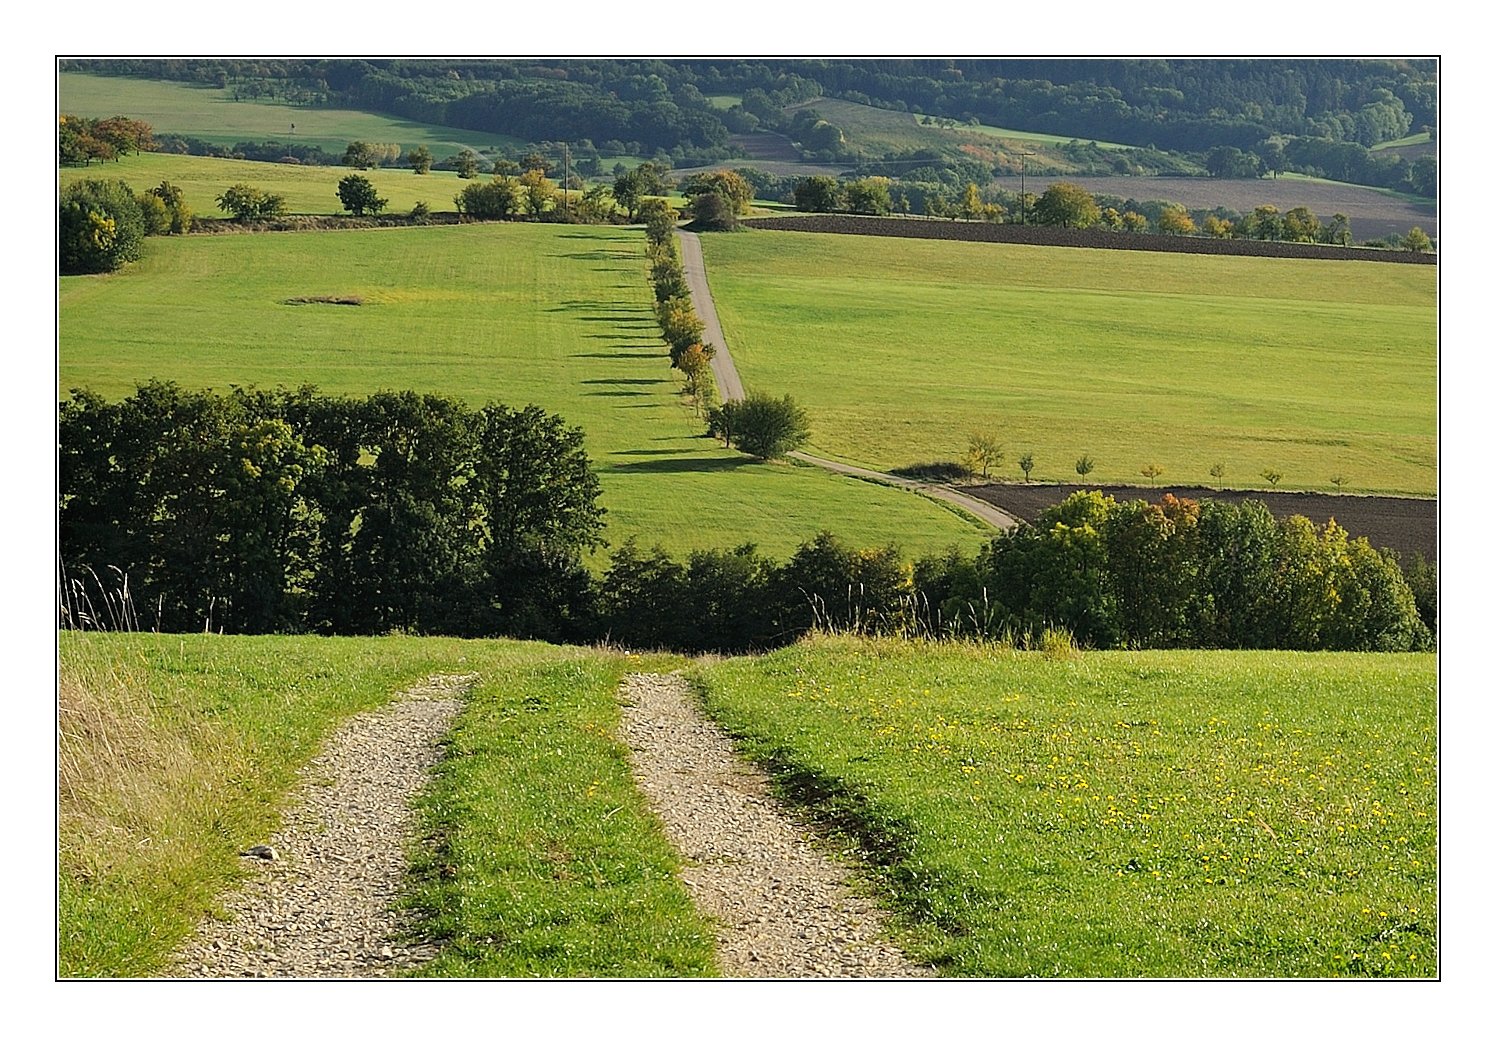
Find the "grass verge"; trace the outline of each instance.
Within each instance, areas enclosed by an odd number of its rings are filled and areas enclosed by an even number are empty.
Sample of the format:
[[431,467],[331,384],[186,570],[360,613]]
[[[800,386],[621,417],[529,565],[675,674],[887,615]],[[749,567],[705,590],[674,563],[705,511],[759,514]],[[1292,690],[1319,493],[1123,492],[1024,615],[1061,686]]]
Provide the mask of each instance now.
[[1235,652],[1043,653],[823,638],[759,658],[726,660],[693,673],[710,713],[778,774],[787,792],[860,841],[909,931],[908,948],[949,974],[973,976],[1386,976],[1425,977],[1437,975],[1436,663],[1433,657]]

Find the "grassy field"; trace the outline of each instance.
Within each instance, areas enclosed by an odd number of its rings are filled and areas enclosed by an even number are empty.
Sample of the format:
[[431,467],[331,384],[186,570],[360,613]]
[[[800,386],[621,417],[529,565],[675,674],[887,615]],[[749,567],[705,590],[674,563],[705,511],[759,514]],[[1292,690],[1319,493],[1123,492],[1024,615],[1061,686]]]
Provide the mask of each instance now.
[[[149,239],[144,259],[111,276],[60,279],[59,389],[82,385],[116,398],[148,378],[171,379],[191,388],[313,383],[326,392],[355,395],[405,389],[459,396],[478,406],[493,399],[515,407],[535,403],[586,429],[587,449],[601,478],[611,541],[635,534],[643,544],[664,543],[674,552],[755,541],[768,553],[782,555],[826,528],[863,547],[896,541],[915,553],[977,543],[984,534],[970,521],[912,494],[787,464],[754,464],[701,435],[702,424],[676,394],[678,387],[652,313],[640,231],[523,223],[313,233],[245,234]],[[364,297],[363,306],[290,306],[285,299],[323,295]]]
[[[1004,153],[1040,148],[1040,160],[1029,159],[1031,169],[1042,163],[1045,167],[1062,172],[1074,169],[1076,165],[1053,147],[1070,142],[1071,138],[979,125],[961,124],[951,128],[920,123],[916,115],[832,98],[817,98],[786,108],[791,113],[800,108],[812,108],[828,121],[842,130],[851,145],[878,157],[886,153],[930,149],[954,156],[963,155],[991,163]],[[1095,142],[1103,149],[1119,149],[1127,146],[1108,142]],[[1028,147],[1016,149],[1005,145],[1021,143]],[[1017,158],[1011,158],[1015,170]]]
[[1279,489],[1327,489],[1337,472],[1359,491],[1431,495],[1436,489],[1437,376],[1436,269],[1396,264],[1276,260],[754,231],[704,240],[709,275],[729,347],[749,389],[792,393],[810,408],[815,452],[885,468],[960,457],[972,429],[991,430],[1008,452],[996,475],[1017,478],[1016,458],[1032,451],[1037,479],[1068,481],[1081,454],[1094,458],[1093,480],[1142,483],[1141,468],[1157,463],[1168,480],[1210,482],[1209,467],[1223,462],[1229,484],[1250,489],[1268,486],[1257,474],[1270,467],[1283,472]]
[[424,123],[350,109],[308,108],[264,101],[234,101],[232,89],[175,82],[65,72],[58,75],[58,111],[88,117],[124,115],[146,121],[158,132],[196,137],[221,146],[247,141],[281,140],[319,147],[339,155],[354,140],[399,144],[406,150],[425,144],[439,160],[467,147],[475,149],[523,144],[514,138]]
[[468,183],[453,172],[433,172],[419,176],[409,169],[353,170],[347,167],[282,164],[203,157],[150,153],[130,156],[118,162],[84,167],[65,167],[59,172],[62,184],[90,178],[123,179],[138,195],[166,180],[183,190],[185,200],[198,217],[224,218],[214,199],[234,183],[246,183],[285,197],[289,213],[313,215],[341,214],[345,212],[337,193],[338,181],[354,172],[371,180],[379,196],[388,200],[387,213],[406,213],[420,200],[434,211],[455,212],[454,196]]
[[702,666],[694,675],[710,711],[799,798],[861,841],[909,929],[907,945],[949,974],[979,976],[1426,976],[1437,975],[1436,661],[1429,655],[1399,656],[1214,652],[1091,653],[1070,657],[959,647],[826,639],[771,654]]

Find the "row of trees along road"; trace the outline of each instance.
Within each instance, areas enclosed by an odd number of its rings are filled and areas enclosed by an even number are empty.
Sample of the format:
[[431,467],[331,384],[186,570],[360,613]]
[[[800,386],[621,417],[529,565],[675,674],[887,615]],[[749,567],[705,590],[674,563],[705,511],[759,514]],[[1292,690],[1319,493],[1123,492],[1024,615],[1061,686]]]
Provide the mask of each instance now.
[[853,549],[824,533],[781,562],[762,557],[751,546],[695,553],[682,562],[624,544],[600,578],[588,574],[582,557],[603,542],[603,511],[580,431],[537,409],[469,408],[454,400],[405,392],[355,399],[324,397],[310,388],[213,394],[153,381],[117,403],[77,389],[59,411],[59,522],[63,623],[179,631],[381,633],[393,630],[469,636],[506,635],[588,643],[604,637],[635,646],[728,651],[782,644],[816,626],[921,636],[1036,639],[1043,630],[1063,629],[1090,646],[1417,650],[1432,645],[1412,592],[1394,560],[1333,525],[1319,529],[1300,517],[1276,522],[1263,506],[1175,500],[1121,503],[1097,493],[1078,493],[1030,525],[995,537],[973,557],[955,551],[909,563],[897,548]]

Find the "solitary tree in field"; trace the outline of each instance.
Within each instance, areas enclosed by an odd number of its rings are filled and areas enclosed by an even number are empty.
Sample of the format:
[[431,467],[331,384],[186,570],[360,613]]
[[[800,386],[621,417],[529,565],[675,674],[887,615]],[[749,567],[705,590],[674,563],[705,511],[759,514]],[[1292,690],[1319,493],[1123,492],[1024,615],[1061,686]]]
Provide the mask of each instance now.
[[1343,474],[1337,473],[1330,478],[1330,482],[1337,487],[1337,491],[1342,490],[1344,486],[1348,481],[1347,477]]
[[271,219],[285,214],[287,207],[284,196],[265,192],[254,186],[237,182],[216,197],[217,207],[240,222],[256,222]]
[[1018,461],[1019,468],[1024,472],[1025,482],[1030,481],[1030,477],[1035,464],[1032,452],[1023,454]]
[[1272,485],[1275,487],[1282,477],[1282,472],[1272,468],[1268,468],[1261,471],[1261,476]]
[[1158,476],[1164,474],[1164,469],[1156,463],[1150,463],[1141,469],[1141,474],[1150,479],[1150,485],[1155,484]]
[[458,153],[455,160],[458,177],[464,179],[472,179],[476,177],[479,169],[476,153],[469,149],[464,149]]
[[1223,489],[1223,480],[1225,473],[1225,466],[1221,463],[1216,463],[1209,468],[1209,473],[1218,483],[1218,490]]
[[1094,464],[1091,458],[1087,455],[1082,455],[1077,461],[1075,465],[1075,470],[1079,476],[1083,478],[1089,475],[1094,469]]
[[1432,249],[1432,242],[1428,234],[1419,227],[1412,227],[1403,239],[1403,249],[1412,252],[1426,252]]
[[433,162],[432,156],[428,147],[422,144],[409,152],[407,157],[410,165],[417,175],[424,175],[429,173]]
[[1004,447],[989,433],[973,431],[969,436],[966,462],[968,469],[975,474],[979,471],[984,479],[988,477],[990,469],[1001,464],[1004,457]]
[[342,178],[339,182],[337,192],[343,207],[356,217],[379,212],[387,205],[387,199],[380,198],[372,182],[360,175],[353,174]]
[[1088,191],[1073,183],[1059,182],[1050,186],[1040,197],[1031,214],[1038,223],[1069,228],[1086,228],[1099,221],[1101,214],[1095,199]]

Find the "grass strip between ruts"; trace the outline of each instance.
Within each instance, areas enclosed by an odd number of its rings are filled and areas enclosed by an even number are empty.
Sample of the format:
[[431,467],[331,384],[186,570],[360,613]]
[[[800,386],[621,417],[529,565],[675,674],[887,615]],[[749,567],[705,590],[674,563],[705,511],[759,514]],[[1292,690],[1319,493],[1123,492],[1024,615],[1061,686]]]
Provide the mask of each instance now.
[[420,971],[429,976],[649,977],[714,975],[715,938],[677,878],[678,860],[632,778],[626,748],[617,738],[617,684],[638,660],[614,653],[574,650],[518,663],[475,687],[467,710],[452,732],[448,753],[422,803],[424,838],[412,867],[418,883],[410,901],[422,917],[420,932],[442,945],[439,957]]

